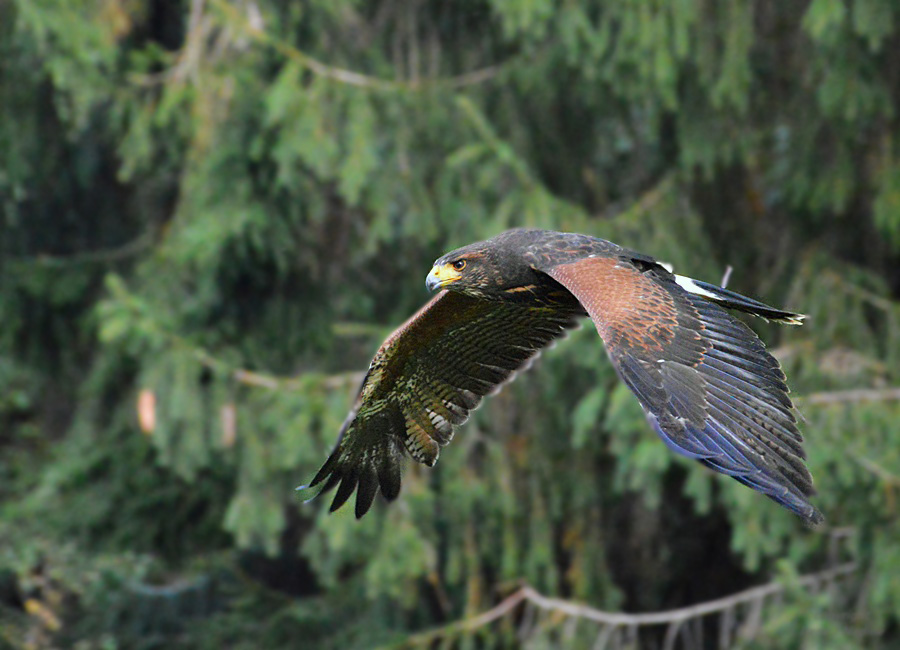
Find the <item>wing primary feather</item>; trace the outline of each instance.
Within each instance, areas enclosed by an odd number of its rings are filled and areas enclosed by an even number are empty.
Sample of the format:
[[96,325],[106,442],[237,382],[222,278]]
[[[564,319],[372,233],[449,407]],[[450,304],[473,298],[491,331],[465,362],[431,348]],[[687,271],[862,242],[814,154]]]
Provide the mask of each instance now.
[[724,376],[729,381],[739,382],[741,386],[761,396],[776,400],[787,408],[792,406],[787,394],[788,389],[784,381],[761,377],[720,359],[716,353],[706,355],[702,365]]
[[[734,391],[712,383],[709,386],[709,395],[736,410],[744,409],[743,413],[744,417],[757,424],[770,434],[775,436],[789,448],[791,452],[803,458],[805,453],[802,448],[802,436],[797,432],[792,430],[795,425],[795,421],[790,413],[782,413],[764,408],[755,408],[751,405],[738,401]],[[751,410],[746,411],[749,405]],[[756,403],[757,407],[763,406]]]
[[360,469],[357,494],[355,508],[355,515],[358,520],[370,509],[378,489],[379,483],[377,472],[372,462],[365,462]]
[[707,358],[714,359],[736,372],[741,372],[760,381],[768,381],[778,386],[783,390],[787,390],[784,373],[777,364],[764,365],[761,361],[762,353],[754,354],[752,359],[736,354],[729,348],[723,347],[720,341],[712,339],[713,347]]
[[340,482],[342,476],[339,472],[335,472],[330,474],[320,490],[320,494],[329,492],[331,490]]
[[[780,453],[769,448],[753,449],[753,454],[747,459],[756,468],[765,468],[776,475],[773,479],[780,475],[782,483],[789,483],[805,494],[812,494],[814,490],[808,472],[797,457]],[[739,430],[740,424],[736,423],[728,415],[721,415],[716,418],[718,425],[727,432],[719,435],[721,439],[729,443],[733,441],[741,441],[740,437],[733,432]],[[731,420],[732,425],[730,426],[722,422],[722,419]]]
[[702,335],[710,341],[715,349],[726,351],[732,354],[748,361],[759,361],[762,356],[760,352],[766,350],[762,347],[758,348],[745,345],[746,341],[724,336],[714,330],[706,328]]
[[329,509],[330,512],[334,512],[344,504],[357,486],[359,478],[359,468],[352,465],[344,475]]
[[[798,442],[802,442],[802,438],[797,434],[793,434],[789,429],[794,427],[796,421],[791,412],[768,401],[762,399],[751,393],[741,392],[739,388],[715,381],[707,382],[708,394],[715,395],[735,407],[766,418],[774,427],[787,429],[788,433]],[[744,399],[738,399],[739,395]]]
[[[316,486],[327,477],[333,476],[332,472],[337,464],[341,449],[340,448],[340,439],[339,442],[326,461],[316,474],[312,481],[307,486],[311,488]],[[324,488],[320,491],[327,491],[333,484],[328,488]]]

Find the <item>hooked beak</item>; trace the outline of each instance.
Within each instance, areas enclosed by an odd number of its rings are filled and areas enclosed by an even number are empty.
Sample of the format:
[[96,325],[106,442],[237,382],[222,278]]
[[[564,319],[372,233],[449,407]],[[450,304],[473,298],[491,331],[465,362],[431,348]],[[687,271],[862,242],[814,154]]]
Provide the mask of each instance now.
[[439,265],[435,265],[427,275],[425,284],[429,291],[434,291],[460,279],[461,274],[457,271],[449,264]]

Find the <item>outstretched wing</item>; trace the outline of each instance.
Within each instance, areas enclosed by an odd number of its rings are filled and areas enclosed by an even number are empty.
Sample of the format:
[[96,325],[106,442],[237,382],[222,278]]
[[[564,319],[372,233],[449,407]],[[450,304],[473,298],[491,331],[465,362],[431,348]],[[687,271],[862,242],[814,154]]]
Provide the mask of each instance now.
[[432,467],[437,460],[440,447],[451,442],[455,426],[462,424],[484,396],[491,393],[529,363],[543,347],[576,324],[578,313],[561,308],[528,306],[476,299],[459,293],[442,291],[389,337],[375,355],[354,406],[343,427],[335,449],[309,486],[323,485],[321,492],[339,486],[330,509],[334,512],[357,490],[355,516],[362,517],[368,510],[379,488],[388,500],[396,498],[400,487],[400,464],[405,450],[416,460]]
[[637,396],[652,426],[671,449],[730,476],[775,500],[814,525],[824,518],[807,500],[814,493],[811,477],[803,461],[805,457],[783,371],[752,330],[717,305],[684,290],[673,275],[653,262],[616,255],[609,257],[587,257],[541,269],[574,294],[592,318],[620,377]]

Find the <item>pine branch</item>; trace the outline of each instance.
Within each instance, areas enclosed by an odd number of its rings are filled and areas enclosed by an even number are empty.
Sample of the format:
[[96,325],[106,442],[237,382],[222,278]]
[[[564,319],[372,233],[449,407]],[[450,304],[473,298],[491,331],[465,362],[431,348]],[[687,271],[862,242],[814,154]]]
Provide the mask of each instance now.
[[78,252],[67,255],[52,255],[40,253],[30,257],[18,257],[11,259],[9,263],[22,264],[36,264],[41,266],[58,267],[83,264],[104,263],[114,262],[134,256],[147,248],[153,243],[156,233],[155,229],[151,228],[132,240],[118,247],[114,248],[91,251]]
[[431,79],[423,81],[416,79],[404,81],[388,80],[325,64],[281,39],[273,36],[241,14],[234,6],[225,0],[211,0],[211,4],[215,5],[228,19],[231,23],[240,27],[246,35],[263,44],[270,46],[288,59],[299,64],[317,76],[333,80],[351,86],[380,90],[420,90],[425,87],[443,86],[453,89],[484,83],[496,77],[507,64],[498,64],[452,77]]

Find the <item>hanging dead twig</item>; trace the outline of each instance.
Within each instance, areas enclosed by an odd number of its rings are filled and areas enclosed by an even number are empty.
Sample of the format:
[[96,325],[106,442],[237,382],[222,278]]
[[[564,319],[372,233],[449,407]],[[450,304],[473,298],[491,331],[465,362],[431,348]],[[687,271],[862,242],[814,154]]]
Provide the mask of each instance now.
[[723,275],[720,285],[722,288],[726,288],[734,268],[730,265],[728,265]]

